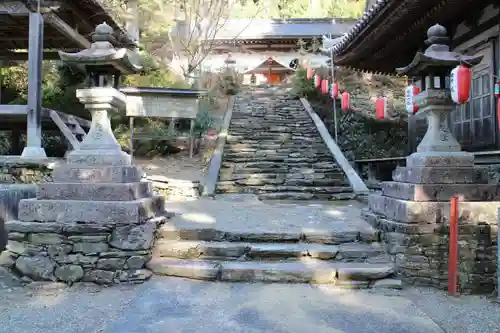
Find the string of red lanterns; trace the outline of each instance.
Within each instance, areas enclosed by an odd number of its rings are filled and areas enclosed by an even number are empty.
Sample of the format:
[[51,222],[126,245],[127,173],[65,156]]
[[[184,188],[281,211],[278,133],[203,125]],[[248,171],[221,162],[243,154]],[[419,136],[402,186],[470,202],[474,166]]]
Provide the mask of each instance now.
[[[321,93],[324,95],[329,94],[333,101],[339,97],[339,84],[336,82],[330,82],[330,80],[322,78],[319,74],[315,73],[314,69],[313,69],[304,63],[303,66],[306,67],[306,76],[307,80],[311,80],[316,88],[320,89]],[[350,102],[350,96],[349,92],[345,91],[341,94],[341,111],[345,112],[351,109]]]
[[[471,80],[471,68],[464,65],[459,65],[451,71],[450,78],[450,89],[452,100],[458,104],[464,104],[468,102],[470,98]],[[307,71],[306,75],[308,80],[314,80],[314,86],[319,89],[324,96],[330,91],[330,97],[335,100],[339,95],[339,86],[337,82],[329,83],[329,79],[322,79],[319,74],[315,74],[313,68],[307,67]],[[410,83],[405,90],[405,106],[408,114],[417,114],[419,107],[414,102],[414,97],[420,93],[420,89],[416,86]],[[388,108],[387,97],[383,96],[379,96],[376,101],[376,115],[378,119],[385,119],[388,115]],[[341,94],[341,110],[345,112],[350,109],[350,96],[349,92],[345,91]],[[500,82],[494,83],[494,94],[498,101],[497,108],[497,118],[499,122],[499,130],[500,128]]]

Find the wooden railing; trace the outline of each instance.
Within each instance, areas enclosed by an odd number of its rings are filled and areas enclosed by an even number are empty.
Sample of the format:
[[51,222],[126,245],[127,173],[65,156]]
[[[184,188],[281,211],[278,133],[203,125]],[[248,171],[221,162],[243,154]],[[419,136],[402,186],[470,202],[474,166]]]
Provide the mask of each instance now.
[[[369,188],[379,188],[379,183],[382,181],[388,181],[392,180],[392,173],[397,166],[406,166],[406,156],[403,157],[372,158],[370,159],[359,159],[354,161],[354,167],[358,173],[365,181]],[[490,151],[472,152],[475,157],[475,165],[482,166],[500,164],[500,150]]]

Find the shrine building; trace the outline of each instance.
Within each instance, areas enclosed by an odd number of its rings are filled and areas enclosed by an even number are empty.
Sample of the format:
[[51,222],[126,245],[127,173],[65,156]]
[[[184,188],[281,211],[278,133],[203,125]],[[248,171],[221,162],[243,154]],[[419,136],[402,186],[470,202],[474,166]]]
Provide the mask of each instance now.
[[294,73],[301,59],[307,59],[312,67],[327,66],[328,56],[321,55],[318,48],[322,46],[322,37],[338,38],[342,36],[352,28],[354,20],[330,19],[301,19],[239,20],[228,20],[225,24],[215,35],[213,39],[214,46],[212,52],[203,62],[203,69],[209,71],[216,71],[225,66],[226,59],[230,58],[238,72],[244,74],[244,83],[269,83],[273,84],[282,82],[290,75]]
[[[416,51],[425,49],[426,32],[429,27],[437,23],[445,27],[450,37],[451,50],[468,55],[483,55],[482,61],[472,68],[472,83],[469,103],[457,106],[455,111],[450,114],[449,125],[453,135],[459,142],[464,150],[472,152],[476,155],[476,162],[487,164],[493,163],[500,158],[500,138],[499,131],[500,113],[498,101],[494,91],[495,83],[500,83],[500,2],[492,0],[447,0],[439,1],[379,0],[369,2],[366,12],[341,41],[334,48],[334,60],[336,64],[368,72],[395,75],[397,67],[404,67],[412,61]],[[421,139],[427,127],[426,119],[417,113],[409,117],[409,135],[413,152]],[[421,84],[415,79],[416,85]]]

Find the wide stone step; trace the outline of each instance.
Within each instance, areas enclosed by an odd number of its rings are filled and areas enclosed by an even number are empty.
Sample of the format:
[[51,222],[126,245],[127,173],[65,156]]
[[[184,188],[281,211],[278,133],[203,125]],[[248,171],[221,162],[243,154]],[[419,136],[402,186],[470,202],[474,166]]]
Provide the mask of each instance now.
[[343,261],[364,260],[368,258],[380,256],[384,254],[382,246],[378,243],[348,243],[337,245],[331,245],[308,243],[267,243],[221,242],[185,241],[159,239],[155,246],[155,255],[163,257],[171,257],[189,259],[204,258],[208,257],[213,258],[219,257],[226,258],[237,258],[241,260],[302,258],[306,257],[327,260],[338,260]]
[[200,228],[199,225],[192,225],[188,223],[180,225],[167,223],[161,226],[158,230],[157,235],[159,239],[170,240],[200,241],[213,242],[265,243],[305,243],[335,245],[347,243],[370,243],[379,241],[379,232],[372,227],[368,227],[360,229],[345,228],[341,228],[337,230],[308,230],[297,232],[250,230],[224,230],[210,227]]
[[256,140],[247,140],[243,141],[238,141],[234,143],[230,143],[230,142],[226,144],[224,150],[228,149],[229,150],[241,151],[244,149],[267,150],[274,149],[288,149],[292,150],[296,152],[305,151],[326,151],[326,147],[323,143],[319,143],[309,144],[301,142],[287,142],[289,141],[279,142],[274,141],[272,142],[264,142]]
[[342,281],[358,281],[352,286],[363,287],[369,287],[373,281],[390,277],[394,275],[394,268],[392,264],[348,263],[332,262],[321,260],[307,259],[279,262],[239,261],[223,261],[193,260],[153,257],[146,266],[158,275],[175,276],[203,280],[216,280],[232,282],[266,282],[289,283],[304,283],[335,284]]
[[282,156],[277,155],[273,156],[265,156],[243,157],[238,157],[224,156],[224,160],[227,162],[236,163],[263,162],[280,162],[288,164],[301,163],[311,163],[330,162],[334,159],[330,156],[306,157],[289,157],[288,155]]
[[223,161],[222,166],[230,168],[230,167],[247,168],[274,168],[285,167],[298,170],[303,169],[311,169],[318,172],[329,172],[339,170],[339,166],[335,163],[327,162],[318,162],[314,163],[304,162],[300,162],[288,163],[272,161],[262,161],[252,162],[238,163]]
[[216,190],[224,191],[227,193],[242,193],[240,190],[245,189],[244,193],[250,193],[257,194],[271,192],[297,192],[319,194],[334,194],[339,193],[352,192],[352,188],[349,186],[298,186],[276,185],[265,185],[261,186],[247,185],[241,185],[239,186],[233,182],[218,182],[216,186]]
[[[265,177],[268,175],[273,178],[275,178],[280,175],[287,174],[287,178],[295,178],[300,176],[302,178],[327,179],[340,179],[345,177],[345,176],[341,169],[337,168],[333,170],[324,171],[316,170],[312,168],[305,168],[303,169],[285,166],[258,168],[248,167],[226,163],[221,167],[220,172],[221,175],[226,174],[232,174],[240,176],[257,176],[261,175]],[[291,174],[298,176],[290,177]]]
[[223,185],[226,184],[243,185],[258,186],[273,185],[296,186],[330,186],[334,187],[348,185],[344,177],[334,178],[314,178],[309,175],[310,179],[305,176],[301,178],[286,178],[286,174],[277,175],[261,174],[262,176],[258,174],[253,175],[249,174],[245,175],[233,174],[221,174],[219,177],[219,183]]

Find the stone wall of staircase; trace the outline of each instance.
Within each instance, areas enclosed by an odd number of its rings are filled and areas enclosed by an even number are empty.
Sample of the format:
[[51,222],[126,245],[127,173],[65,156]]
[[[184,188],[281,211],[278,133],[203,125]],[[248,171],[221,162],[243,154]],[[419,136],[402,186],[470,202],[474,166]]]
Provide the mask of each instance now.
[[300,101],[287,95],[283,89],[263,88],[257,89],[237,96],[226,144],[224,150],[223,160],[216,189],[217,193],[250,193],[259,195],[260,199],[341,199],[353,197],[352,190],[343,172],[336,163]]

